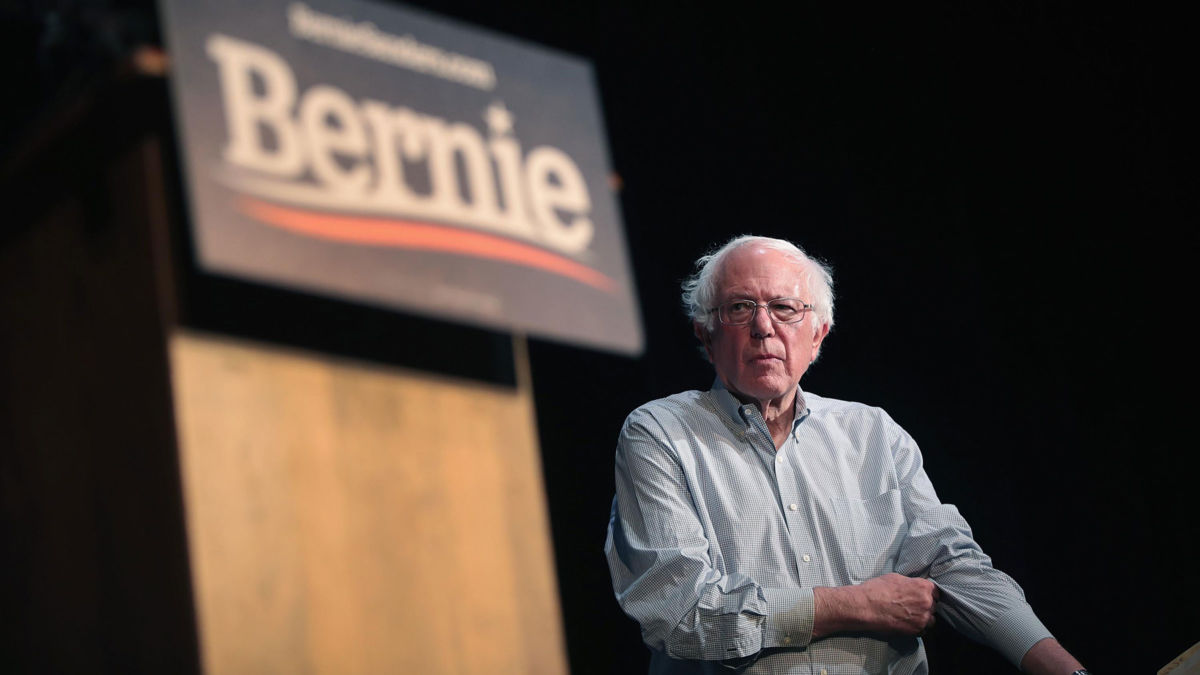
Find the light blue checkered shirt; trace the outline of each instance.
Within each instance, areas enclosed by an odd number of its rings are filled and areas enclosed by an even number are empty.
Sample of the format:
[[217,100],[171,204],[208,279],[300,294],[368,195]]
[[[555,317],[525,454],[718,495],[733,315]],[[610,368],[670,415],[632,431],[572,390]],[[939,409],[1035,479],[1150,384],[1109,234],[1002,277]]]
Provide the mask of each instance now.
[[728,673],[736,665],[748,673],[798,673],[824,675],[928,672],[924,648],[918,637],[840,634],[813,642],[814,587],[852,585],[889,572],[932,579],[942,591],[937,616],[971,638],[992,646],[1016,665],[1033,644],[1049,635],[1010,576],[993,568],[955,506],[940,503],[922,465],[922,456],[914,440],[881,409],[798,392],[793,430],[778,453],[759,409],[739,402],[718,381],[710,392],[689,391],[643,405],[626,418],[616,451],[616,494],[605,548],[617,598],[624,611],[640,623],[644,641],[652,650],[651,673]]

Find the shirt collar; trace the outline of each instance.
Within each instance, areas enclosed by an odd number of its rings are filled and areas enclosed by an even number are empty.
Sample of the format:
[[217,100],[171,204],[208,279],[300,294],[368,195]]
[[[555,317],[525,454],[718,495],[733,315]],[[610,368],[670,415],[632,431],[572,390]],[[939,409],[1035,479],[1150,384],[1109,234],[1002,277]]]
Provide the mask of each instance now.
[[[738,426],[749,427],[751,422],[751,410],[757,410],[753,404],[744,404],[733,395],[717,376],[709,393],[720,411]],[[802,389],[797,385],[793,425],[793,434],[799,424],[810,412]]]

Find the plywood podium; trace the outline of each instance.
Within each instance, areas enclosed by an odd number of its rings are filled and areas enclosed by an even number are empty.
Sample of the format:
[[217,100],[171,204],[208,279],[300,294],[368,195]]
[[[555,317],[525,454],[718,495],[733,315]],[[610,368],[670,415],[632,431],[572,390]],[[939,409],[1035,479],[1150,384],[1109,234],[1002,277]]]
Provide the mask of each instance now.
[[4,598],[22,628],[3,639],[4,651],[14,671],[69,672],[560,673],[567,669],[529,376],[522,340],[512,339],[514,384],[502,384],[372,359],[367,352],[349,356],[198,325],[187,319],[188,272],[177,242],[184,232],[173,169],[165,87],[158,78],[132,77],[97,89],[87,104],[50,125],[6,169],[6,193],[13,220],[3,246],[4,527],[11,546]]

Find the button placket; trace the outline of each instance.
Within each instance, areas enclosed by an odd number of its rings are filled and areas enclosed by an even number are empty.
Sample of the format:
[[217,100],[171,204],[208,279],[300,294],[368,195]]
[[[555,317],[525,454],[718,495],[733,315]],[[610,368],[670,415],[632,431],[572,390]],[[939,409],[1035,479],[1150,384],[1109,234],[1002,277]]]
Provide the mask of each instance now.
[[798,491],[794,474],[789,462],[783,461],[783,450],[779,450],[777,455],[777,459],[774,463],[776,478],[776,483],[784,518],[788,525],[790,530],[795,531],[796,518],[800,511],[801,496]]
[[813,565],[815,561],[812,527],[808,514],[808,499],[805,493],[806,488],[799,454],[799,448],[794,438],[790,438],[777,453],[775,465],[782,513],[791,534],[791,539],[800,581],[805,584],[816,579],[813,575],[817,573]]

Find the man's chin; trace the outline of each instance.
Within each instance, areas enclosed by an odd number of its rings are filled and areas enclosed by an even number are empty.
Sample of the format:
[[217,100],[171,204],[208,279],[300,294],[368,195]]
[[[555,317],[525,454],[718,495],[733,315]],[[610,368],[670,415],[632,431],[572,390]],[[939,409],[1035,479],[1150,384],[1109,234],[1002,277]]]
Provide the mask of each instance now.
[[760,383],[751,383],[747,386],[738,390],[730,389],[737,397],[745,402],[770,402],[787,396],[795,391],[795,385],[788,386],[777,382],[762,382]]

